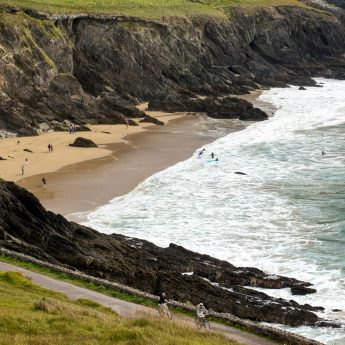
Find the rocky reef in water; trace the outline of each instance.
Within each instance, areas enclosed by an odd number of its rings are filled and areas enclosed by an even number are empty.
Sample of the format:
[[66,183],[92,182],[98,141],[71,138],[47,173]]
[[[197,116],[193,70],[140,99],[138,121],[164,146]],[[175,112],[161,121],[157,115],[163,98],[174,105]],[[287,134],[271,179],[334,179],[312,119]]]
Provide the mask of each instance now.
[[306,325],[336,325],[322,319],[314,313],[323,307],[313,307],[307,304],[301,305],[294,301],[274,298],[250,288],[257,287],[272,289],[290,288],[294,294],[307,294],[316,292],[309,283],[286,277],[268,274],[256,268],[244,267],[236,267],[228,262],[190,251],[182,247],[172,244],[167,248],[160,248],[146,241],[115,234],[111,235],[102,234],[90,228],[68,221],[64,217],[45,210],[38,200],[29,192],[13,183],[0,180],[0,246],[21,253],[55,264],[78,270],[87,274],[118,282],[157,295],[164,290],[171,299],[196,304],[204,300],[214,311],[231,313],[239,317],[251,320],[285,324],[293,326]]
[[[181,98],[183,103],[191,105],[193,99],[203,96],[217,104],[207,109],[218,107],[220,97],[246,93],[259,87],[284,86],[289,83],[299,85],[315,85],[311,77],[317,76],[345,78],[345,28],[342,10],[336,5],[341,4],[341,0],[329,0],[332,9],[313,10],[299,7],[266,7],[253,11],[236,8],[229,9],[228,18],[203,17],[169,18],[155,21],[122,16],[70,15],[45,14],[26,9],[2,6],[0,12],[0,129],[22,135],[36,135],[38,128],[54,128],[65,120],[81,125],[87,123],[126,123],[127,118],[147,118],[144,112],[139,111],[135,106],[143,101],[157,102],[157,95],[165,102],[165,106],[172,108],[167,101]],[[236,108],[236,102],[233,98],[233,111],[227,116],[255,120],[256,116],[244,116],[242,107]],[[249,103],[244,108],[253,114],[257,113]],[[321,2],[310,0],[306,3],[317,4]]]

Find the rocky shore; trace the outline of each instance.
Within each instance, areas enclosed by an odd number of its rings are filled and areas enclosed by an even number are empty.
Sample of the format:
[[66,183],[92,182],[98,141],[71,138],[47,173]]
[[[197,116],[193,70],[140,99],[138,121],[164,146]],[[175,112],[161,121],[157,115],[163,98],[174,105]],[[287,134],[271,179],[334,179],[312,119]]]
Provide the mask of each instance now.
[[301,305],[291,300],[273,298],[261,292],[257,292],[249,287],[261,287],[274,289],[289,288],[295,294],[306,294],[315,292],[309,283],[281,276],[272,275],[254,268],[236,267],[225,261],[221,261],[211,257],[190,251],[182,247],[172,244],[167,248],[160,248],[146,241],[118,235],[105,235],[86,227],[68,221],[60,215],[46,211],[32,194],[14,184],[1,180],[0,185],[0,246],[7,249],[32,256],[45,261],[72,269],[76,269],[87,274],[119,283],[153,294],[158,294],[165,290],[169,297],[177,301],[196,304],[203,300],[216,312],[230,313],[238,317],[251,320],[285,324],[293,326],[306,325],[338,326],[331,321],[320,318],[314,312],[322,311],[323,307],[313,307],[307,304]]
[[[345,28],[343,18],[343,11],[335,0],[329,0],[332,6],[322,10],[298,7],[264,7],[254,10],[232,7],[226,17],[217,18],[213,17],[166,18],[154,21],[146,19],[120,16],[66,15],[39,13],[29,9],[1,6],[0,11],[0,128],[10,135],[36,135],[40,128],[52,129],[59,128],[67,120],[79,125],[87,123],[113,124],[122,123],[136,124],[132,117],[153,121],[135,107],[139,102],[150,101],[157,107],[157,98],[165,101],[165,108],[172,106],[167,103],[169,96],[176,100],[182,99],[187,108],[205,112],[211,116],[224,116],[224,108],[232,111],[227,116],[250,120],[263,119],[266,115],[257,113],[250,104],[240,104],[236,98],[226,98],[226,105],[220,103],[223,96],[243,94],[260,87],[315,84],[311,77],[318,76],[337,78],[345,78],[345,61],[344,54]],[[197,97],[211,97],[201,106],[194,101]],[[308,5],[319,6],[320,1],[307,1]],[[174,109],[182,107],[174,101]],[[245,116],[243,112],[244,107],[249,115]]]

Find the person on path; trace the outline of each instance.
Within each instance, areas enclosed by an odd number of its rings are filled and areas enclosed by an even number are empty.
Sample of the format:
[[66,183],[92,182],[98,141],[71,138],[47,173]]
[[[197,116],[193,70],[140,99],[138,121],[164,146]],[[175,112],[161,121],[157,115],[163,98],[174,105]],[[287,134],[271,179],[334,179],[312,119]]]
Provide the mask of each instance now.
[[160,295],[159,304],[160,305],[162,305],[167,303],[166,295],[164,292]]
[[205,307],[203,303],[199,303],[196,307],[196,314],[197,318],[202,319],[204,319],[207,314],[208,314],[208,310]]

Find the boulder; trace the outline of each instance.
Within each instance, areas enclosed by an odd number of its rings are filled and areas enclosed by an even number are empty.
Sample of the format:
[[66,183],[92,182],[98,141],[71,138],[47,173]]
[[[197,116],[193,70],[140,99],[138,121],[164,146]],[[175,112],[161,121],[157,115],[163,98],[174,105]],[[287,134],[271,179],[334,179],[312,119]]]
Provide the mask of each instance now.
[[158,125],[164,125],[164,122],[161,121],[156,118],[153,117],[148,115],[144,115],[146,116],[141,120],[138,122],[145,123],[143,122],[152,123]]
[[99,147],[91,140],[86,138],[80,137],[79,137],[75,139],[74,143],[70,144],[69,145],[69,146],[76,147],[90,148]]
[[305,295],[315,293],[318,291],[315,289],[304,286],[300,286],[296,285],[296,286],[291,287],[291,291],[292,295]]

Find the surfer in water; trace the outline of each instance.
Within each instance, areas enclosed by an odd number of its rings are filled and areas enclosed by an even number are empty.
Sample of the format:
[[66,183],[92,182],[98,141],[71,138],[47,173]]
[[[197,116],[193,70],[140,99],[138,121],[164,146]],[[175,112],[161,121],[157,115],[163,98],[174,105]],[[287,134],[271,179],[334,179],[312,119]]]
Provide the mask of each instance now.
[[200,158],[206,150],[204,147],[200,152],[199,150],[198,157],[199,158]]
[[323,149],[322,154],[323,156],[327,154],[326,153]]

